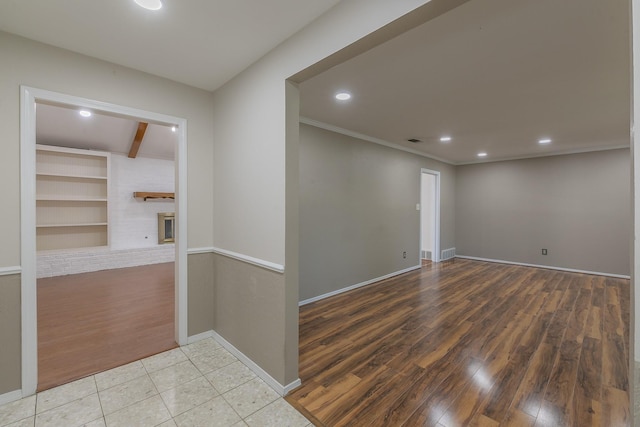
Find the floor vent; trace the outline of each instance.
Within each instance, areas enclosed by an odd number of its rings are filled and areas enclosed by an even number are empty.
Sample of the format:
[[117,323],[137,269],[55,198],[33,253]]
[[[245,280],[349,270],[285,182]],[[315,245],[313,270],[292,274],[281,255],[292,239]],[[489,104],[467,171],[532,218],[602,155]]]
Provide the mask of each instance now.
[[422,252],[421,250],[421,258],[427,260],[433,260],[432,256],[432,252],[430,251],[423,250]]
[[441,259],[442,261],[450,259],[455,257],[456,251],[455,253],[456,249],[454,248],[450,248],[442,251],[441,255]]

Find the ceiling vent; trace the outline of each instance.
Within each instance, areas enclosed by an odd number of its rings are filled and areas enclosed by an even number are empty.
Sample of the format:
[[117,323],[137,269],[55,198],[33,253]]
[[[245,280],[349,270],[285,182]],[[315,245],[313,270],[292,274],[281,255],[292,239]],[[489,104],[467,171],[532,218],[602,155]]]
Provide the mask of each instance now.
[[406,140],[409,142],[414,143],[421,143],[422,141],[422,140],[414,138],[411,138]]

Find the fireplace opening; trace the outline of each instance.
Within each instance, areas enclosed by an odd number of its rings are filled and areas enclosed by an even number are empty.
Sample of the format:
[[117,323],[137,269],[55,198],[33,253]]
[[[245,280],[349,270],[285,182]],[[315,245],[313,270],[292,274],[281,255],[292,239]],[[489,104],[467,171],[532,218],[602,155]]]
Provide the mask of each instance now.
[[158,213],[158,244],[173,243],[175,240],[175,213]]

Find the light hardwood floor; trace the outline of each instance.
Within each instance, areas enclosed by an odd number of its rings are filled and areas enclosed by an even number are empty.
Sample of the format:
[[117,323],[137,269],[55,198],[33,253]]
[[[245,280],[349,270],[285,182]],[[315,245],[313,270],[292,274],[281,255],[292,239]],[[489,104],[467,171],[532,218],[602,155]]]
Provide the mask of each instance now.
[[630,421],[628,392],[629,280],[508,265],[457,259],[424,268],[300,308],[300,376],[303,384],[286,398],[319,426],[459,426],[466,425],[499,426],[628,426]]
[[43,390],[143,358],[176,347],[174,339],[174,262],[41,279],[37,281],[38,324],[38,391]]

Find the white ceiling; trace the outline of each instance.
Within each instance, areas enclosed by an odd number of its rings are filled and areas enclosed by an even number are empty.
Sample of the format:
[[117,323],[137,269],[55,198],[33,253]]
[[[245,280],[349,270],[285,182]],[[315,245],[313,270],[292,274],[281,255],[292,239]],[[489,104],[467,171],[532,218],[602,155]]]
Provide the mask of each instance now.
[[[628,146],[630,121],[629,4],[625,1],[578,0],[471,0],[456,9],[300,84],[301,116],[402,146],[457,164],[476,162],[479,150],[488,152],[487,161]],[[338,90],[348,90],[354,97],[348,102],[338,102],[332,97]],[[536,140],[545,137],[553,138],[553,144],[541,147]],[[438,142],[441,135],[451,135],[452,141],[446,144]],[[410,137],[425,141],[416,145],[405,141]]]
[[133,0],[92,1],[88,0],[1,0],[0,5],[0,30],[20,35],[35,40],[143,71],[210,91],[216,89],[289,37],[340,1],[333,0],[163,0],[163,8],[158,11],[148,11],[137,6]]
[[[612,148],[629,145],[630,63],[628,1],[577,0],[471,0],[459,7],[301,84],[301,116],[401,146],[455,164],[477,162],[476,152],[487,151],[486,161]],[[84,0],[1,0],[0,5],[0,29],[212,91],[339,1],[335,0],[163,0],[164,6],[159,12],[144,11],[131,0],[90,1]],[[63,127],[63,117],[47,119],[44,111],[38,118],[42,141],[83,141],[99,148],[108,140],[128,145],[135,132],[135,123],[109,117],[88,124],[71,115]],[[337,103],[332,96],[340,88],[352,92],[353,98],[349,103]],[[554,143],[542,147],[535,142],[542,137],[552,137]],[[445,133],[454,139],[446,145],[437,140]],[[169,151],[159,153],[145,152],[150,157],[167,157]],[[414,137],[425,141],[415,145],[405,140]],[[109,151],[126,152],[121,145]],[[62,135],[74,129],[79,135]],[[148,138],[156,131],[148,129]]]
[[[79,109],[38,103],[36,110],[36,142],[39,144],[106,151],[114,153],[128,154],[138,127],[138,122],[130,119],[106,115],[95,111],[91,117],[86,118],[79,116]],[[168,126],[150,123],[147,128],[138,152],[138,157],[144,157],[174,160],[175,152],[178,141],[178,134]]]

